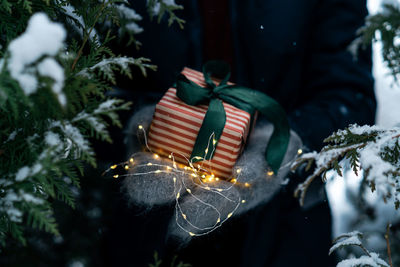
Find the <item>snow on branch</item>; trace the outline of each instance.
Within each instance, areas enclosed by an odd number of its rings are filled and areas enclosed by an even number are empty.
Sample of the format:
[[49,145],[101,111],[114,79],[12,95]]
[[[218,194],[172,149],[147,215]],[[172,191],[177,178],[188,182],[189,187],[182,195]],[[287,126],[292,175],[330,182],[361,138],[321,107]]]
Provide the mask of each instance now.
[[115,84],[115,76],[114,71],[119,70],[124,74],[131,78],[130,65],[134,65],[140,68],[141,72],[145,77],[147,74],[147,69],[156,70],[156,65],[147,64],[151,61],[145,58],[140,58],[134,59],[136,58],[122,56],[122,57],[105,58],[96,64],[88,68],[84,69],[76,74],[79,75],[84,76],[89,78],[92,77],[92,73],[95,71],[99,71],[102,74],[103,78],[112,83]]
[[[73,6],[69,3],[64,6],[63,6],[62,10],[67,17],[67,18],[73,22],[69,24],[80,34],[80,35],[83,39],[84,35],[84,32],[87,27],[85,22],[83,18],[77,11],[74,6]],[[89,36],[90,40],[94,40],[97,35],[97,30],[93,29]]]
[[116,112],[120,110],[125,110],[129,109],[130,103],[126,103],[122,100],[116,99],[109,99],[100,104],[97,108],[90,112],[85,110],[80,112],[76,117],[72,119],[72,123],[77,123],[83,121],[89,124],[94,131],[104,140],[111,142],[111,138],[107,129],[108,124],[103,120],[101,116],[105,116],[109,118],[113,124],[118,125],[116,126],[122,127],[118,119],[118,115]]
[[[123,39],[123,37],[128,36],[128,40],[126,44],[129,45],[133,43],[138,50],[142,44],[134,36],[143,32],[145,30],[138,24],[144,18],[137,13],[133,8],[132,10],[131,4],[126,1],[117,1],[110,6],[111,9],[114,9],[113,15],[108,18],[117,21],[118,26],[118,33],[119,37]],[[107,22],[106,24],[111,24]]]
[[352,258],[343,260],[337,264],[337,267],[389,267],[391,266],[378,256],[380,255],[373,252],[369,252],[364,246],[361,241],[363,234],[357,231],[352,231],[354,232],[347,233],[340,236],[333,241],[334,243],[329,252],[330,255],[336,250],[340,248],[351,246],[357,246],[361,248],[366,255],[362,255],[361,257],[356,258]]
[[364,248],[360,239],[364,236],[358,231],[354,231],[342,235],[337,238],[333,241],[334,245],[330,248],[329,253],[330,256],[335,250],[343,247],[352,245],[361,247],[369,256],[369,252]]
[[400,205],[400,185],[399,181],[400,173],[400,146],[399,142],[400,132],[400,128],[394,128],[388,129],[376,126],[366,126],[350,125],[347,129],[338,131],[323,141],[327,144],[319,153],[308,153],[301,156],[293,165],[291,169],[295,169],[304,164],[307,164],[306,171],[314,167],[313,173],[301,184],[297,188],[295,195],[300,197],[300,202],[302,205],[308,188],[314,179],[320,176],[325,180],[327,171],[334,170],[342,177],[342,170],[344,165],[348,163],[357,176],[360,168],[364,170],[364,176],[367,183],[373,192],[376,191],[386,200],[392,197],[397,209]]
[[87,138],[81,133],[80,129],[74,126],[69,122],[65,121],[63,122],[57,121],[53,121],[50,126],[50,130],[57,129],[61,130],[66,141],[59,145],[65,147],[64,143],[68,144],[68,143],[73,145],[67,145],[66,156],[70,155],[70,151],[73,151],[73,158],[77,159],[78,158],[82,158],[94,164],[95,160],[94,157],[94,153]]
[[138,34],[142,32],[143,32],[143,28],[139,26],[136,22],[142,20],[142,16],[138,14],[134,10],[130,8],[125,5],[116,5],[116,8],[119,14],[122,19],[126,20],[126,22],[124,26],[125,29],[129,31],[133,34]]
[[[59,24],[50,21],[45,13],[37,13],[30,18],[26,31],[23,34],[11,42],[8,48],[9,56],[6,64],[10,73],[11,77],[18,81],[19,85],[26,95],[30,95],[36,92],[39,86],[37,73],[44,77],[50,77],[53,81],[52,90],[60,102],[64,107],[66,103],[66,98],[62,91],[64,83],[64,70],[54,58],[64,46],[64,42],[66,37],[66,33],[63,27]],[[44,57],[43,61],[38,61]]]
[[371,252],[371,256],[365,256],[365,255],[358,258],[346,259],[337,264],[337,267],[363,267],[361,266],[370,267],[390,267],[385,261],[380,258],[378,254]]
[[148,0],[147,3],[150,16],[152,17],[156,16],[158,18],[158,22],[160,22],[166,12],[167,12],[169,16],[168,22],[169,26],[173,24],[173,22],[177,22],[181,29],[182,27],[183,29],[183,23],[184,25],[185,21],[177,17],[174,13],[174,11],[183,9],[183,6],[175,4],[175,0]]

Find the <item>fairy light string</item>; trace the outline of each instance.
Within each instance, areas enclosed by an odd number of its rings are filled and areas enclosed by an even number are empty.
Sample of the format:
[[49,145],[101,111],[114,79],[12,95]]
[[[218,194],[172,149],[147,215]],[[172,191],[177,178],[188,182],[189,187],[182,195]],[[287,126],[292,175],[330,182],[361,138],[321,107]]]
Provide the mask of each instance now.
[[[104,173],[117,170],[117,168],[121,168],[127,172],[126,174],[114,174],[113,178],[129,177],[159,174],[161,179],[170,179],[161,176],[166,173],[171,175],[173,181],[175,200],[175,220],[178,227],[192,237],[206,235],[216,230],[231,217],[233,216],[240,206],[246,203],[246,199],[241,199],[239,195],[234,199],[225,195],[235,186],[243,188],[250,188],[251,184],[247,182],[240,182],[242,170],[238,168],[234,170],[235,176],[228,180],[217,177],[212,173],[212,162],[201,157],[196,157],[190,160],[184,155],[178,153],[180,157],[184,158],[188,165],[176,163],[174,152],[168,154],[169,164],[163,162],[159,163],[148,162],[143,164],[138,164],[135,159],[136,153],[132,155],[127,161],[112,165]],[[211,208],[215,213],[215,221],[211,226],[203,227],[195,224],[183,209],[181,204],[181,200],[183,195],[191,198],[205,207]],[[233,205],[232,209],[223,212],[228,214],[223,214],[216,206],[202,199],[196,195],[199,190],[207,192],[209,194],[216,194],[224,199]],[[146,132],[143,126],[139,125],[137,129],[143,133],[144,141],[146,147],[149,152],[153,154],[153,159],[157,161],[165,161],[166,159],[153,152],[148,145]],[[204,157],[206,156],[209,149],[215,151],[217,142],[214,137],[214,132],[209,138]],[[218,185],[223,181],[229,181],[230,185],[222,187]],[[144,167],[152,170],[140,171],[132,171],[133,168],[141,170]],[[267,170],[267,178],[273,176],[274,172]],[[208,162],[208,169],[204,168],[204,162]],[[195,166],[192,160],[201,161]],[[297,153],[299,155],[303,153],[300,148]],[[188,180],[192,186],[187,185]],[[185,221],[185,225],[183,225],[181,220]],[[291,163],[289,162],[282,168]]]

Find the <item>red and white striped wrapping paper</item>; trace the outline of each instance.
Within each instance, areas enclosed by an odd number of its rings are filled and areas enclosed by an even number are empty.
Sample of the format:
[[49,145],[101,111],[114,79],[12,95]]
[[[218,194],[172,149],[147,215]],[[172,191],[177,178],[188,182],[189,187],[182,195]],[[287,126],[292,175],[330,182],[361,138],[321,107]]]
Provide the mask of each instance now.
[[[207,110],[208,106],[204,105],[191,106],[186,104],[177,97],[175,88],[169,88],[156,107],[155,112],[149,133],[148,144],[152,151],[168,157],[173,151],[175,160],[184,164],[188,164],[187,159],[189,159],[200,128]],[[231,175],[233,167],[241,152],[247,137],[249,130],[251,118],[250,114],[231,105],[223,102],[226,112],[226,123],[221,137],[218,143],[212,160],[199,162],[195,165],[203,163],[203,167],[218,177],[229,178]],[[206,84],[202,73],[185,67],[182,72],[186,77],[204,88]],[[219,80],[213,79],[216,83]]]

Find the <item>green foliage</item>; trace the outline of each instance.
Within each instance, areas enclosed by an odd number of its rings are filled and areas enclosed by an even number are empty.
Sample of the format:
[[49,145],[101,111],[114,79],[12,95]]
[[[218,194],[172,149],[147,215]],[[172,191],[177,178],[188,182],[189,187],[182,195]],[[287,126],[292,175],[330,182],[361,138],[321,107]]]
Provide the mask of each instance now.
[[149,0],[148,3],[148,8],[149,14],[153,17],[157,17],[159,23],[166,13],[167,13],[169,17],[168,20],[168,24],[171,25],[175,22],[178,23],[179,27],[182,29],[185,22],[185,21],[181,19],[175,15],[175,11],[183,9],[183,6],[179,5],[177,5],[174,3],[167,2],[164,0]]
[[385,11],[368,17],[366,21],[366,25],[360,29],[361,38],[362,44],[369,44],[374,41],[378,41],[378,40],[382,42],[382,53],[384,61],[388,66],[394,78],[397,80],[397,76],[400,72],[400,41],[399,37],[400,23],[400,8],[390,4],[385,4],[383,7]]
[[389,267],[389,264],[380,258],[378,254],[368,251],[361,241],[362,237],[363,239],[363,234],[357,231],[353,231],[355,232],[347,233],[343,234],[336,238],[333,242],[334,243],[329,252],[331,255],[335,250],[352,246],[356,246],[362,249],[364,255],[358,258],[347,259],[340,262],[337,266],[361,267],[372,267],[376,266],[383,267]]
[[399,129],[386,129],[375,126],[363,126],[351,125],[344,130],[339,130],[324,140],[327,145],[318,153],[310,153],[302,155],[296,162],[293,167],[293,170],[304,164],[307,164],[307,170],[315,166],[314,172],[308,177],[304,183],[299,185],[295,193],[296,196],[300,196],[300,201],[302,205],[308,188],[314,179],[320,176],[325,180],[328,171],[332,170],[342,177],[343,165],[347,164],[351,167],[355,174],[359,175],[359,169],[363,170],[364,185],[369,186],[372,191],[377,190],[385,200],[392,198],[397,209],[400,205],[400,166],[399,162],[400,148],[399,140],[400,136]]
[[153,256],[154,258],[154,264],[149,264],[149,267],[160,267],[162,262],[160,258],[159,260],[158,253],[156,250]]
[[[193,265],[186,263],[182,263],[184,262],[180,261],[177,263],[176,262],[178,257],[175,255],[172,260],[170,266],[173,267],[190,267]],[[154,263],[151,263],[147,266],[152,267],[159,267],[162,265],[162,261],[163,260],[159,259],[158,253],[159,252],[155,251],[153,257],[154,259]]]
[[[53,215],[52,199],[59,199],[74,209],[75,203],[73,191],[80,187],[79,176],[83,174],[83,162],[96,166],[96,158],[90,143],[91,138],[112,142],[106,127],[112,124],[122,127],[118,117],[118,111],[129,109],[130,104],[117,99],[106,98],[106,92],[112,89],[111,85],[116,84],[115,72],[131,77],[131,67],[138,67],[145,76],[147,70],[156,70],[155,66],[150,64],[148,59],[142,58],[134,59],[115,54],[108,46],[109,42],[119,34],[112,24],[124,29],[128,24],[140,21],[141,17],[129,11],[125,1],[74,1],[59,0],[51,2],[47,0],[0,0],[0,74],[0,167],[0,246],[6,246],[6,239],[10,236],[26,244],[24,233],[27,228],[39,229],[57,235],[59,234],[56,222]],[[61,23],[67,31],[67,39],[57,55],[44,54],[23,68],[22,72],[32,74],[39,84],[33,93],[28,93],[10,68],[10,61],[14,55],[9,50],[9,45],[25,31],[31,15],[39,11],[45,13],[51,20]],[[39,67],[47,59],[63,70],[62,92],[54,91],[55,78],[40,74]],[[174,22],[183,23],[172,12],[180,8],[163,6]],[[125,31],[132,36],[132,42],[137,42],[132,35],[137,33]]]

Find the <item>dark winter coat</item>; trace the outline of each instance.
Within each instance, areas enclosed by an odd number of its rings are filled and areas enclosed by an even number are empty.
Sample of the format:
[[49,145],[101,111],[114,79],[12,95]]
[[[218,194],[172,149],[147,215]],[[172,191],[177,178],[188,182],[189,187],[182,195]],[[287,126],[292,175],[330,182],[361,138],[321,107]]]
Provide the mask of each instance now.
[[[355,38],[357,29],[362,25],[367,14],[366,0],[231,0],[229,6],[234,66],[234,82],[266,93],[276,99],[286,110],[292,127],[301,137],[305,145],[312,150],[320,149],[324,138],[334,131],[353,123],[374,124],[376,106],[371,71],[371,52],[369,48],[359,51],[357,59],[349,51],[349,46]],[[306,209],[300,209],[292,196],[292,190],[286,189],[267,205],[259,208],[240,219],[233,220],[218,233],[196,240],[180,254],[189,262],[201,266],[217,265],[222,266],[329,266],[328,251],[330,239],[330,216],[327,202],[315,202]],[[133,100],[138,104],[151,100],[156,101],[174,81],[176,75],[185,65],[200,70],[204,58],[202,53],[203,35],[202,20],[196,0],[184,0],[185,10],[176,13],[186,21],[185,29],[181,30],[175,25],[169,28],[163,23],[159,25],[144,18],[141,24],[146,31],[136,37],[143,43],[143,47],[138,53],[131,47],[129,51],[132,55],[149,57],[158,67],[158,71],[153,73],[138,86],[136,77]],[[132,233],[131,238],[142,242],[141,250],[153,248],[151,244],[143,245],[146,241],[144,234]],[[131,1],[133,8],[144,13],[144,1]],[[161,227],[159,240],[163,241]]]
[[[373,79],[371,73],[371,50],[360,51],[358,58],[354,58],[348,50],[349,46],[356,36],[357,29],[361,27],[367,14],[366,0],[310,0],[304,1],[282,0],[244,0],[231,0],[230,9],[235,68],[233,71],[236,78],[234,82],[264,92],[278,100],[285,108],[289,116],[292,128],[298,132],[307,146],[313,150],[321,147],[322,140],[335,130],[346,127],[349,123],[368,124],[374,123],[376,105],[373,88]],[[176,13],[186,20],[185,29],[181,30],[175,25],[169,29],[165,23],[158,25],[154,20],[151,24],[146,17],[142,24],[146,30],[136,37],[144,44],[139,52],[127,51],[132,54],[146,56],[159,66],[158,71],[144,82],[144,88],[136,88],[141,93],[151,91],[164,92],[174,82],[175,76],[185,65],[200,70],[204,60],[202,53],[203,43],[202,20],[195,0],[184,0],[185,10]],[[139,1],[132,1],[132,7],[140,10]]]

